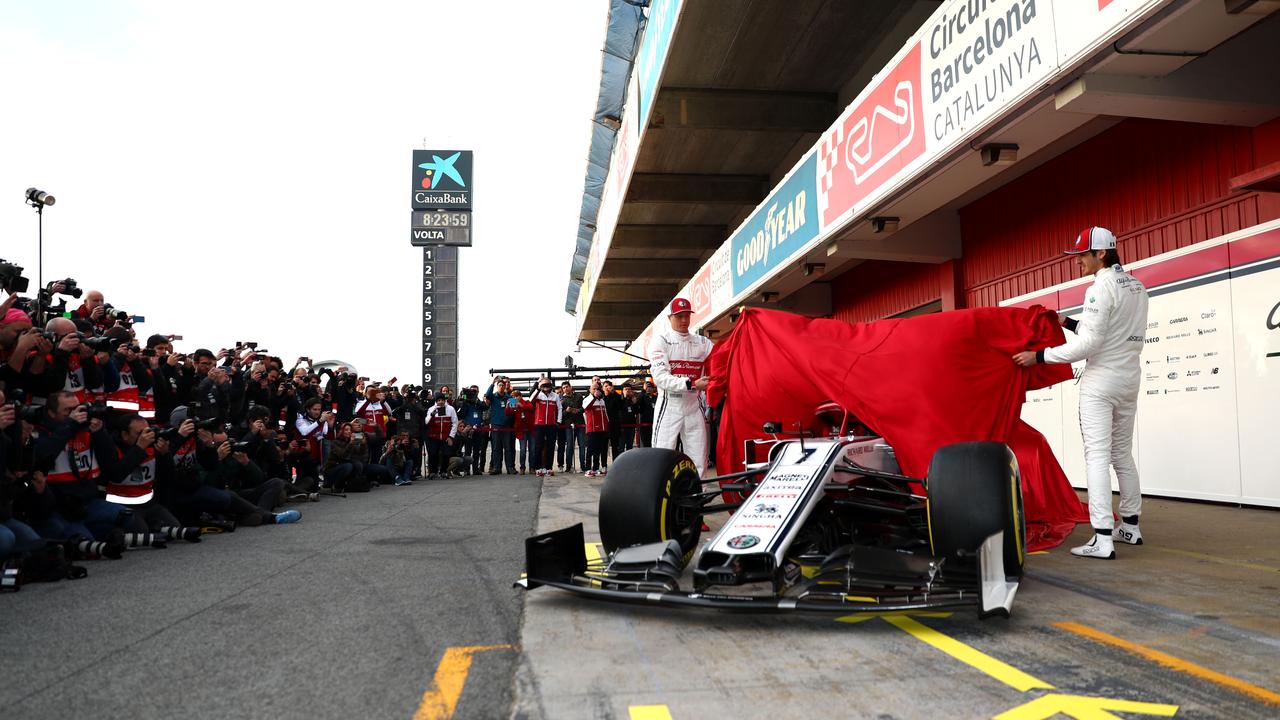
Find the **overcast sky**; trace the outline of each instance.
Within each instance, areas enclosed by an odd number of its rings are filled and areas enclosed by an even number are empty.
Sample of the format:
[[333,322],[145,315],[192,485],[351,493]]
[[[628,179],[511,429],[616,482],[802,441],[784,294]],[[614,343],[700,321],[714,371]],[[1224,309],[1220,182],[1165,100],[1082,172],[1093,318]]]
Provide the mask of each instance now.
[[[23,190],[34,185],[58,198],[45,214],[44,281],[68,276],[105,293],[108,303],[147,318],[138,334],[181,333],[180,351],[256,339],[290,363],[299,355],[347,360],[375,379],[420,380],[421,251],[409,245],[411,150],[424,147],[475,150],[475,247],[460,251],[461,381],[484,385],[489,367],[560,365],[575,344],[574,321],[563,309],[599,76],[607,2],[585,0],[553,5],[471,0],[417,0],[406,2],[79,2],[44,0],[0,4],[0,256],[24,266],[35,290],[37,267],[36,216],[23,202]],[[617,354],[583,350],[578,364],[616,364]]]

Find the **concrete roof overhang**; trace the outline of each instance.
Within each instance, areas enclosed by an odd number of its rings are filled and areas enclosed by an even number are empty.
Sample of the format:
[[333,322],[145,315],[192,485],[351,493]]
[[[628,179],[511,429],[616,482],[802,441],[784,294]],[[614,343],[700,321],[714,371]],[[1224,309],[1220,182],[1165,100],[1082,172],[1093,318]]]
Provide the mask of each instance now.
[[635,338],[741,221],[761,202],[790,165],[814,144],[819,134],[833,122],[858,88],[848,88],[852,79],[877,70],[938,5],[937,0],[787,0],[686,0],[643,138],[637,152],[634,171],[580,331],[581,339],[630,341]]

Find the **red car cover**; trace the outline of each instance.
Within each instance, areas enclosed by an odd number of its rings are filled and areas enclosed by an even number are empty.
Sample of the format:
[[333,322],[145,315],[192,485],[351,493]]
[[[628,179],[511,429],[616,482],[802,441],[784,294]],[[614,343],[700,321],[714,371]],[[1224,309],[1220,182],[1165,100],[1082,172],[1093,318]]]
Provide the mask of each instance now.
[[1059,345],[1066,339],[1053,311],[1036,306],[1029,308],[979,308],[867,323],[808,318],[778,311],[746,309],[739,316],[731,334],[716,345],[707,362],[712,383],[707,394],[713,406],[724,400],[716,450],[717,468],[723,474],[742,469],[744,440],[766,437],[761,426],[767,421],[782,421],[784,429],[813,428],[815,407],[828,400],[837,402],[893,446],[903,474],[924,479],[934,452],[943,445],[965,441],[997,441],[1007,443],[1019,458],[1029,550],[1057,546],[1078,522],[1088,522],[1087,510],[1069,484],[1044,437],[1019,419],[1025,393],[1072,378],[1070,365],[1037,365],[1029,369],[1018,368],[1010,358],[1017,352]]

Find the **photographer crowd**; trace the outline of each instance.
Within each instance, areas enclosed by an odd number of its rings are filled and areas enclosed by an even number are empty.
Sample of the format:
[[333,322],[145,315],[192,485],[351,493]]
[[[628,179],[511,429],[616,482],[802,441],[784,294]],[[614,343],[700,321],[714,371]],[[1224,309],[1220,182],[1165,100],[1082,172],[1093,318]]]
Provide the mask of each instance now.
[[229,348],[177,352],[175,335],[151,335],[140,342],[133,325],[144,320],[107,305],[101,292],[89,290],[78,308],[52,304],[57,295],[80,297],[82,292],[71,279],[48,284],[33,301],[19,296],[26,281],[0,260],[0,285],[8,294],[0,306],[0,561],[5,567],[0,589],[13,589],[21,582],[84,576],[75,560],[120,559],[127,548],[162,547],[173,541],[199,542],[204,535],[249,527],[297,522],[302,513],[288,505],[386,486],[405,486],[417,479],[466,475],[574,472],[575,464],[589,476],[606,473],[609,458],[650,441],[655,389],[651,382],[619,389],[596,377],[585,393],[543,378],[524,393],[501,375],[482,393],[475,384],[455,395],[449,386],[434,389],[373,382],[342,367],[316,368],[302,356],[290,367],[254,342],[238,342]]

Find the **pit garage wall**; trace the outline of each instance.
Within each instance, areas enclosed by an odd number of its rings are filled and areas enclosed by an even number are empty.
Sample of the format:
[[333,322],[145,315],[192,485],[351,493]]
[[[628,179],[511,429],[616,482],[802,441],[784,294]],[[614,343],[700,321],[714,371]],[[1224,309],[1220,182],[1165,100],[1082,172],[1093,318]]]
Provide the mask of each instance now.
[[943,308],[993,306],[1007,299],[1076,278],[1074,265],[1060,254],[1064,243],[1085,227],[1096,223],[1111,228],[1119,237],[1121,257],[1128,263],[1223,235],[1280,216],[1280,194],[1230,193],[1229,178],[1280,159],[1280,119],[1252,129],[1135,119],[1127,120],[960,210],[964,257],[942,265],[879,261],[863,262],[832,281],[833,317],[855,323],[889,317],[941,300]]
[[[1225,277],[1175,293],[1166,288],[1153,297],[1150,320],[1161,325],[1149,331],[1164,348],[1171,343],[1224,345],[1213,350],[1156,353],[1157,343],[1149,344],[1143,360],[1191,355],[1197,367],[1169,368],[1144,383],[1144,390],[1160,390],[1160,397],[1144,395],[1140,406],[1137,451],[1146,491],[1163,495],[1280,506],[1280,465],[1264,454],[1280,418],[1280,357],[1266,355],[1280,350],[1280,329],[1270,329],[1266,318],[1252,317],[1280,302],[1280,269],[1252,271],[1237,278],[1227,240],[1249,235],[1280,216],[1280,194],[1230,191],[1229,179],[1280,159],[1280,119],[1254,129],[1129,119],[960,210],[964,258],[942,265],[866,261],[833,280],[833,317],[849,321],[867,321],[895,315],[941,300],[943,308],[1038,303],[1054,306],[1059,288],[1084,288],[1072,261],[1060,255],[1063,244],[1091,223],[1108,226],[1117,233],[1122,259],[1133,269],[1200,262],[1193,270]],[[1075,385],[1032,397],[1024,416],[1046,434],[1073,483],[1083,488],[1082,454],[1075,411]],[[1185,316],[1193,336],[1164,341],[1168,321]],[[1231,381],[1191,382],[1182,372],[1214,370],[1220,375],[1230,367]],[[1280,231],[1250,241],[1280,255]],[[1204,352],[1226,353],[1230,348],[1233,360],[1200,368]],[[1177,385],[1167,375],[1178,372]]]

